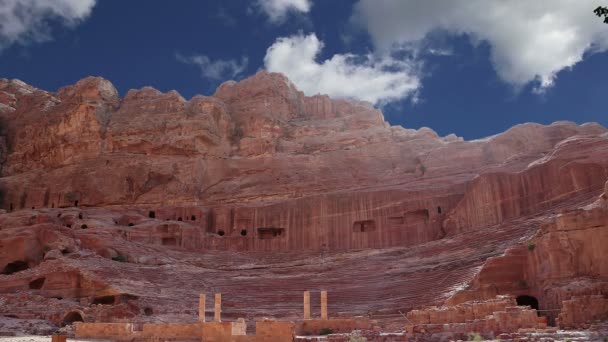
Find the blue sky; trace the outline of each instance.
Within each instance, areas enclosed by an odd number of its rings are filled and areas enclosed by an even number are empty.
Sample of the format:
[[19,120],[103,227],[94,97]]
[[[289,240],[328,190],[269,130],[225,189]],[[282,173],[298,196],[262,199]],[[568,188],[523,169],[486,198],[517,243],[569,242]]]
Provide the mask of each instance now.
[[603,100],[608,92],[608,27],[592,14],[594,8],[606,1],[555,0],[548,9],[526,0],[489,1],[485,0],[431,0],[423,2],[411,0],[241,0],[226,1],[84,0],[7,0],[0,3],[0,77],[20,79],[39,88],[54,91],[89,75],[110,79],[122,95],[129,89],[150,85],[162,91],[175,89],[187,99],[198,93],[210,95],[223,80],[244,78],[261,69],[284,72],[301,89],[309,94],[322,93],[370,100],[382,109],[388,122],[409,128],[430,127],[442,135],[452,133],[471,139],[492,135],[524,122],[550,123],[561,119],[581,123],[594,121],[608,127],[608,115]]

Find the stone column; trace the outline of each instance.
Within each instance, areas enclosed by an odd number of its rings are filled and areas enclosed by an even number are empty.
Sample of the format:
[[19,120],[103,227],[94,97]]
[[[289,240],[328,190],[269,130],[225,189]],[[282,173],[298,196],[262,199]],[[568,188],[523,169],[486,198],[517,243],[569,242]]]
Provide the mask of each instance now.
[[203,293],[201,293],[199,297],[199,322],[205,322],[206,320],[205,315],[206,299],[206,295]]
[[304,307],[304,320],[308,320],[311,318],[310,315],[310,292],[308,291],[304,291],[303,303]]
[[216,293],[215,296],[215,304],[214,302],[215,308],[215,322],[221,322],[221,293]]
[[321,318],[322,320],[326,320],[328,319],[327,306],[327,291],[321,291]]

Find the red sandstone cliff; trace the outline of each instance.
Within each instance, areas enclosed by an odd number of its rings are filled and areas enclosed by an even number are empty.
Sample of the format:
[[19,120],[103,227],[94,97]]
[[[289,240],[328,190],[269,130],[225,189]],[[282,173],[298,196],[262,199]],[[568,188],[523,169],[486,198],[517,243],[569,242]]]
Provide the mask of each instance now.
[[[164,94],[150,87],[130,91],[121,99],[109,81],[91,77],[51,94],[14,80],[0,80],[0,158],[2,169],[0,206],[8,212],[0,216],[0,289],[4,303],[0,313],[60,322],[68,311],[77,309],[87,320],[153,319],[192,319],[194,313],[185,311],[196,301],[198,291],[221,291],[234,301],[224,311],[229,315],[277,316],[293,317],[299,312],[300,290],[329,289],[335,301],[334,312],[370,313],[412,308],[427,304],[488,298],[498,294],[528,294],[538,297],[544,307],[554,307],[570,297],[564,290],[576,282],[587,288],[572,293],[606,295],[607,269],[601,263],[608,214],[604,195],[598,200],[608,177],[608,132],[600,125],[557,122],[551,125],[523,124],[490,138],[466,142],[454,136],[440,137],[428,128],[413,130],[386,124],[380,111],[365,103],[319,96],[307,97],[282,75],[262,71],[244,81],[223,83],[212,97],[196,96],[188,101],[173,91]],[[581,223],[563,224],[564,229],[549,228],[567,216],[593,218],[595,230],[579,229]],[[526,241],[537,241],[535,251],[527,252]],[[23,299],[31,303],[21,311],[16,304]],[[35,300],[52,309],[39,309]]]

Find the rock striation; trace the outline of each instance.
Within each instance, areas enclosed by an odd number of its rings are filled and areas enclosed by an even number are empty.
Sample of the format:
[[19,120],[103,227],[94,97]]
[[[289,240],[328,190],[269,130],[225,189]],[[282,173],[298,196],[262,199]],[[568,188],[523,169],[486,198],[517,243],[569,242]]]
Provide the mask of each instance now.
[[535,308],[554,325],[560,313],[573,326],[589,319],[576,314],[587,296],[608,296],[608,266],[606,262],[608,215],[608,131],[599,125],[557,122],[550,125],[524,124],[489,138],[467,141],[453,135],[441,137],[429,128],[415,130],[387,124],[381,112],[368,103],[320,96],[306,97],[283,75],[263,71],[241,82],[227,81],[211,96],[197,95],[188,101],[175,91],[164,93],[149,87],[129,91],[122,99],[109,81],[91,76],[54,93],[41,90],[16,80],[0,79],[0,208],[0,314],[18,319],[44,320],[59,325],[76,321],[131,322],[196,322],[196,301],[200,292],[223,292],[226,319],[272,317],[289,319],[300,316],[302,290],[329,290],[331,315],[367,315],[387,330],[402,324],[400,313],[432,305],[459,305],[468,301],[493,300],[498,294],[537,300]]

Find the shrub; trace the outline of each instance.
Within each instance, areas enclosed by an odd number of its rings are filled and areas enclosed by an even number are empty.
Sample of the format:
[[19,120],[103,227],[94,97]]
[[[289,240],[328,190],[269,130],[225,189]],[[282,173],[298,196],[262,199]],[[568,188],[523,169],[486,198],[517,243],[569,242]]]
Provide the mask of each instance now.
[[65,200],[69,202],[73,202],[77,200],[78,196],[79,195],[75,192],[69,192],[64,195]]
[[117,257],[112,257],[112,260],[119,262],[127,262],[127,258],[124,256],[119,254],[119,255],[115,256]]
[[468,334],[468,341],[484,341],[484,339],[479,333],[473,332]]
[[427,167],[422,164],[420,164],[420,169],[422,176],[424,176],[427,170]]
[[528,249],[529,251],[533,251],[535,248],[535,244],[533,243],[529,243],[528,245]]
[[353,332],[350,338],[349,337],[349,342],[367,342],[367,338],[361,336],[361,335],[360,331],[353,331]]
[[322,328],[320,331],[320,335],[326,335],[333,334],[333,330],[329,328]]

